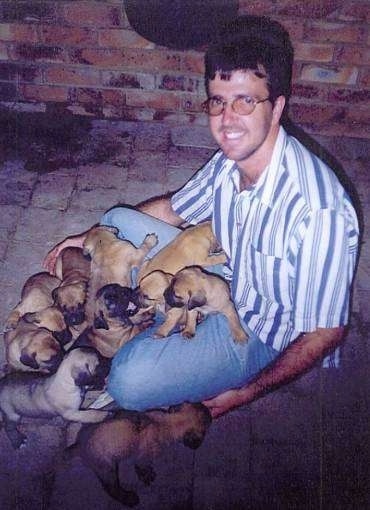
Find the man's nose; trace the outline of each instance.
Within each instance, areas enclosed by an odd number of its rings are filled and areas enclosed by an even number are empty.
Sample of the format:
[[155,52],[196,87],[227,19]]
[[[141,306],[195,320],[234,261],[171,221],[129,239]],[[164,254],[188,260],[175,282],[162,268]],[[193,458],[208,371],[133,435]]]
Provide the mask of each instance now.
[[235,118],[238,114],[237,115],[233,109],[232,104],[233,103],[227,103],[224,105],[224,109],[221,115],[222,115],[222,124],[227,126],[235,122]]

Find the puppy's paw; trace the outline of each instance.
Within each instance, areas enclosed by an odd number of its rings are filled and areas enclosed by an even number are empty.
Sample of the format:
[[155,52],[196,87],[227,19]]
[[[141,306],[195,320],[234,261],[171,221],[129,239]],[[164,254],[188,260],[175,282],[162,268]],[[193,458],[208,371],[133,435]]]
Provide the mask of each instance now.
[[144,240],[144,243],[151,248],[152,248],[158,244],[158,238],[156,234],[154,233],[150,233],[152,234],[147,234]]
[[181,334],[184,338],[189,339],[193,338],[195,334],[195,332],[187,329],[185,328],[181,333]]

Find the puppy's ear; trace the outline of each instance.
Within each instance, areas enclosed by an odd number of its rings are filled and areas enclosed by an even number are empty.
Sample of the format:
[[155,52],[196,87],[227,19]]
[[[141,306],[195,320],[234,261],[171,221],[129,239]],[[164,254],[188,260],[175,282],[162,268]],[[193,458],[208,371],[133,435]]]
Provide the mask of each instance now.
[[54,302],[55,303],[57,303],[58,299],[58,288],[54,288],[52,291],[51,295]]
[[39,318],[38,320],[38,316],[37,312],[29,312],[25,314],[21,317],[28,323],[32,323],[39,324],[40,322]]
[[27,351],[26,353],[26,348],[22,349],[20,359],[21,363],[34,369],[38,369],[39,365],[36,361],[36,352],[35,352],[30,355]]
[[100,310],[100,315],[94,318],[94,328],[97,329],[102,329],[109,330],[109,326],[102,312]]
[[187,305],[188,310],[191,310],[197,307],[200,307],[205,305],[207,301],[204,292],[200,291],[197,292],[192,294],[191,295]]

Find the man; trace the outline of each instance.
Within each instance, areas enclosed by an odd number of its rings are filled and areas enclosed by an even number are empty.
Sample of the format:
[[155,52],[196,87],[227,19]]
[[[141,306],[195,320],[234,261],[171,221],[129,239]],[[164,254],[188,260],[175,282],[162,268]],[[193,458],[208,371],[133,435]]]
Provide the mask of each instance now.
[[[285,31],[274,22],[262,17],[249,33],[234,33],[211,45],[205,56],[205,79],[208,98],[204,105],[209,117],[210,130],[220,148],[210,161],[178,192],[171,197],[150,200],[137,206],[140,212],[122,208],[114,208],[105,214],[100,223],[118,227],[122,236],[138,244],[147,232],[156,232],[161,240],[158,249],[174,237],[183,223],[197,223],[211,218],[214,231],[229,259],[222,271],[230,283],[233,298],[240,317],[250,338],[246,345],[235,344],[225,318],[217,313],[198,325],[194,340],[184,340],[178,332],[163,340],[153,340],[151,334],[158,324],[140,334],[122,348],[114,358],[107,390],[122,407],[140,410],[187,401],[204,401],[215,417],[255,399],[307,371],[328,354],[332,355],[342,341],[349,314],[349,295],[356,262],[358,238],[358,225],[355,212],[347,195],[331,170],[282,128],[281,122],[290,93],[292,54]],[[51,267],[61,243],[46,259],[46,267]],[[67,242],[80,245],[84,235]]]

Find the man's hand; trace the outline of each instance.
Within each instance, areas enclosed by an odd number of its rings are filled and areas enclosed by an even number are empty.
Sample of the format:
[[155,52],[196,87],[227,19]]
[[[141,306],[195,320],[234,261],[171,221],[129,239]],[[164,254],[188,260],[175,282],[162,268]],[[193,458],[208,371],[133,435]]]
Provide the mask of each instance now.
[[329,352],[331,351],[341,343],[344,333],[344,327],[339,327],[335,328],[319,328],[313,332],[303,334],[286,349],[273,363],[262,370],[256,375],[254,379],[241,388],[227,391],[213,398],[203,402],[210,410],[213,418],[223,415],[225,413],[242,405],[247,404],[289,382],[309,370]]
[[86,232],[75,236],[68,237],[59,243],[50,250],[46,256],[42,264],[45,270],[46,270],[51,274],[55,275],[55,267],[57,258],[59,254],[64,248],[69,247],[78,247],[82,248],[83,243],[86,236]]
[[211,399],[202,402],[211,411],[212,418],[216,418],[221,416],[227,412],[240,406],[245,403],[243,398],[239,389],[233,389],[225,392]]

